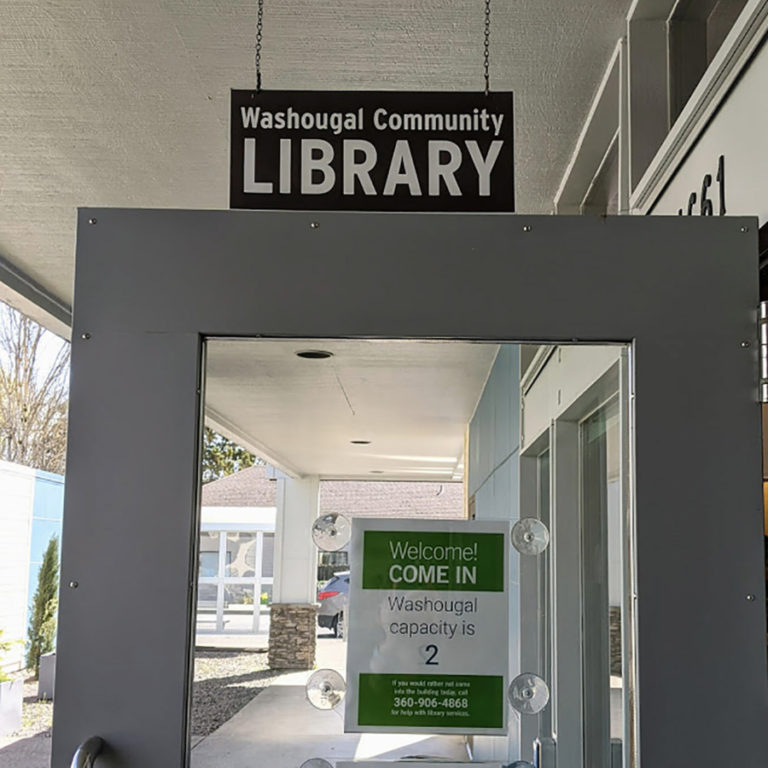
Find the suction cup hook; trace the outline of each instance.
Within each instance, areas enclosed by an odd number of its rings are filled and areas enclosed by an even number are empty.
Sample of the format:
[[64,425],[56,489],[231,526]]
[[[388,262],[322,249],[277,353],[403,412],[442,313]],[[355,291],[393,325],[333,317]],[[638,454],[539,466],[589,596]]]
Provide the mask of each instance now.
[[513,546],[522,554],[527,555],[539,555],[546,549],[549,544],[550,538],[548,529],[541,521],[535,518],[525,518],[520,520],[513,526],[511,534],[512,542]]
[[321,758],[312,758],[301,764],[300,768],[333,768],[333,766],[327,761]]
[[336,513],[328,513],[317,518],[312,527],[312,538],[316,546],[323,551],[337,551],[343,549],[349,542],[351,535],[351,525],[349,520],[343,515]]
[[306,695],[309,702],[317,709],[326,710],[332,709],[343,701],[346,690],[346,684],[344,679],[337,671],[330,669],[321,669],[313,673],[309,678],[306,684]]
[[510,684],[508,693],[509,701],[513,708],[522,714],[536,714],[542,711],[549,702],[550,694],[548,686],[542,678],[532,673],[523,673],[515,678]]

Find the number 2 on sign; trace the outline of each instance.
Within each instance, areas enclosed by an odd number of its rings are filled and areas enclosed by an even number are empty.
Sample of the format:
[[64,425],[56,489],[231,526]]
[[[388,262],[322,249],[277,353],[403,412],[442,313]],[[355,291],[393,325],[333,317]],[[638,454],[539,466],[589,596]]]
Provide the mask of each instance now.
[[424,663],[427,665],[439,665],[439,663],[436,659],[439,650],[437,646],[432,644],[426,646],[425,650],[430,654]]

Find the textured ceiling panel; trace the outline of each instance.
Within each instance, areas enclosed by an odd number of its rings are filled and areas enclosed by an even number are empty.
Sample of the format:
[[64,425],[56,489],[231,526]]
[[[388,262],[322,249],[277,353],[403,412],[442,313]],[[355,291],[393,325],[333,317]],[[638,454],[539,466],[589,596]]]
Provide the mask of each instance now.
[[[370,478],[371,473],[399,480],[452,480],[462,475],[465,428],[473,415],[499,348],[491,343],[331,340],[309,342],[265,340],[212,340],[207,343],[206,409],[218,424],[237,426],[232,436],[274,465],[294,474]],[[329,359],[307,360],[296,355],[306,349],[321,349],[333,354]]]
[[[0,19],[0,254],[66,301],[72,301],[75,208],[81,205],[216,208],[228,205],[228,88],[253,87],[256,2],[217,0],[1,0]],[[482,0],[265,0],[264,87],[270,89],[482,89]],[[492,88],[516,91],[516,196],[521,212],[548,212],[592,97],[621,31],[630,0],[493,0]]]

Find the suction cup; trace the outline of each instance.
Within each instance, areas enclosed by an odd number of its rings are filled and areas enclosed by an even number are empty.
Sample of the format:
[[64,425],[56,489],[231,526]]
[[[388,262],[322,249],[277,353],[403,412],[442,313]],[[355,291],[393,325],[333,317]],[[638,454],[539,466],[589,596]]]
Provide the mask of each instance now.
[[520,520],[513,526],[511,536],[513,545],[521,554],[528,555],[539,555],[546,549],[549,544],[550,538],[548,529],[541,521],[535,518],[525,518]]
[[342,676],[333,669],[320,669],[311,675],[306,684],[306,695],[309,702],[317,709],[326,710],[332,709],[343,701],[346,690],[346,683]]
[[349,520],[343,515],[335,513],[328,513],[317,518],[312,527],[312,538],[316,546],[323,551],[337,551],[343,549],[349,542],[351,535],[351,525]]
[[327,761],[321,758],[312,758],[301,764],[300,768],[333,768],[333,766]]
[[530,673],[523,673],[515,678],[510,684],[508,694],[509,700],[513,708],[522,714],[538,714],[548,704],[550,696],[549,689],[545,681],[537,675]]

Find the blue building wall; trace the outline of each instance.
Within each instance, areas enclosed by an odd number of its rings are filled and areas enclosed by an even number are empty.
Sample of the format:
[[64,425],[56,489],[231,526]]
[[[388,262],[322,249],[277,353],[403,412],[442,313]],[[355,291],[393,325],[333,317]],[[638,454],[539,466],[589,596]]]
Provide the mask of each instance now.
[[[36,590],[38,575],[44,553],[52,536],[57,536],[60,543],[62,526],[64,494],[64,480],[62,476],[37,470],[35,475],[30,547],[29,586],[29,606]],[[29,621],[29,607],[28,605],[27,625]]]
[[[501,346],[482,395],[469,426],[468,475],[467,482],[470,499],[474,496],[474,513],[477,520],[507,520],[513,523],[520,518],[519,469],[520,427],[520,346],[511,344]],[[512,547],[510,555],[510,660],[510,679],[520,673],[519,651],[520,621],[520,583],[519,554]],[[475,737],[475,751],[478,759],[506,762],[518,758],[520,741],[519,720],[510,717],[508,737]]]
[[518,489],[520,416],[519,345],[502,345],[470,425],[469,442],[468,489],[470,497],[475,496],[476,513],[478,518],[517,519],[519,500]]

